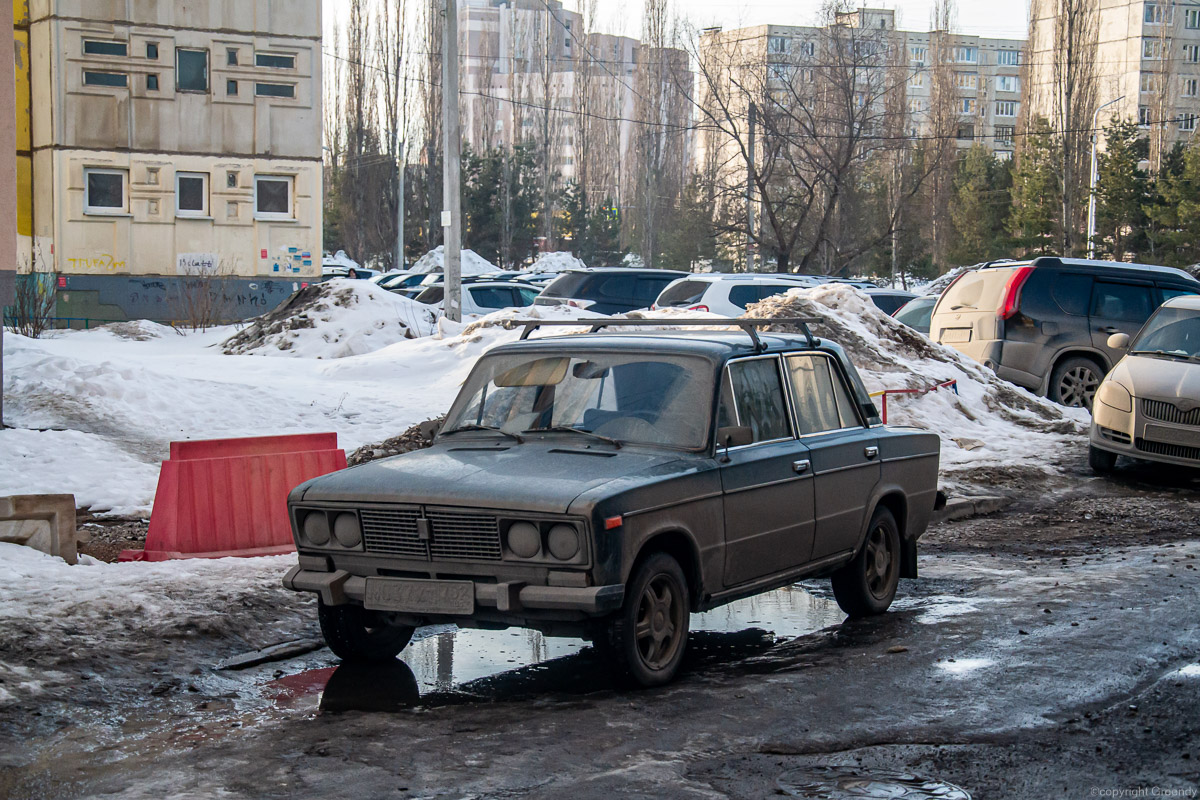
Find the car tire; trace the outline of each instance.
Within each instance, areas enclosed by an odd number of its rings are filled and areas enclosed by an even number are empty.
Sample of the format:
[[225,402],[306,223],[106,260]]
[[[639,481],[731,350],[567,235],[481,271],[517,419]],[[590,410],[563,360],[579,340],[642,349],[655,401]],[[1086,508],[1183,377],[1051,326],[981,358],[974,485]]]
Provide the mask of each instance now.
[[682,663],[686,648],[690,617],[689,587],[685,574],[676,560],[666,553],[655,553],[639,564],[627,584],[623,607],[608,623],[597,642],[597,648],[612,660],[619,673],[627,682],[646,687],[660,686],[674,679]]
[[1103,368],[1093,359],[1082,357],[1072,357],[1063,360],[1053,369],[1048,389],[1048,398],[1057,403],[1070,407],[1083,407],[1090,410],[1096,392],[1105,374]]
[[392,625],[381,619],[379,614],[355,604],[346,604],[331,606],[319,601],[318,614],[321,631],[328,646],[342,660],[350,662],[375,662],[392,660],[410,643],[415,627]]
[[1098,448],[1093,445],[1089,445],[1089,452],[1088,457],[1089,465],[1095,475],[1106,475],[1113,472],[1118,455]]
[[835,598],[840,608],[851,617],[862,617],[882,614],[890,607],[898,586],[901,563],[901,551],[898,524],[889,509],[880,507],[873,514],[864,543],[852,560],[832,575],[832,587]]

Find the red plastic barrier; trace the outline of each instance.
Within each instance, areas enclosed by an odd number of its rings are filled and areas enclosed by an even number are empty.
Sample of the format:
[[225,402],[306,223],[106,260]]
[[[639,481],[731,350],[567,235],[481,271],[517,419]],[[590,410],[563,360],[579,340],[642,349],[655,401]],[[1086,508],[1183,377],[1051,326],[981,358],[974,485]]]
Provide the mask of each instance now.
[[220,440],[172,442],[169,460],[162,463],[145,549],[122,551],[119,561],[161,561],[170,559],[273,555],[295,551],[285,499],[293,487],[309,479],[347,467],[345,451],[337,448],[336,433],[312,434]]

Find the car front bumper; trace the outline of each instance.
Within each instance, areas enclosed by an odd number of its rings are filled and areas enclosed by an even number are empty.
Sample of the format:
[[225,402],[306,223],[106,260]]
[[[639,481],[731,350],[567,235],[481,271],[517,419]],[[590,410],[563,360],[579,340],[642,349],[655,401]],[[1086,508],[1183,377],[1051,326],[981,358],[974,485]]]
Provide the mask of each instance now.
[[[474,581],[473,585],[474,605],[477,610],[491,609],[506,614],[518,614],[523,611],[575,612],[590,616],[603,616],[620,608],[624,598],[624,586],[620,584],[594,587],[569,587],[527,584],[522,582],[489,583]],[[318,593],[326,605],[356,603],[371,608],[367,601],[367,578],[353,575],[345,570],[319,571],[296,566],[291,569],[283,579],[283,586],[290,590]],[[463,616],[459,613],[448,614],[436,609],[425,610],[414,608],[405,610],[408,614],[436,616]],[[434,586],[442,582],[430,580],[416,582]]]
[[[1145,412],[1146,402],[1141,398],[1133,397],[1131,411],[1122,411],[1097,400],[1093,407],[1093,417],[1089,438],[1091,445],[1105,451],[1134,458],[1183,466],[1200,468],[1200,426],[1177,424],[1148,416]],[[1168,404],[1172,401],[1157,401]]]

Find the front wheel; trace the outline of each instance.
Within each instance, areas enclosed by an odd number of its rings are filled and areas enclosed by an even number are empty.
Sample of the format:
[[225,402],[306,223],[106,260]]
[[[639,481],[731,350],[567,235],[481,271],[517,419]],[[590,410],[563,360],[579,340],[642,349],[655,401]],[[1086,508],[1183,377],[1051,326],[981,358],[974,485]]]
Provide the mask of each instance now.
[[898,526],[891,512],[883,507],[876,509],[869,526],[866,541],[855,557],[832,576],[832,586],[835,598],[841,609],[852,618],[882,614],[889,608],[898,587],[901,556]]
[[623,607],[607,626],[605,648],[626,677],[645,687],[662,685],[671,681],[677,674],[685,653],[690,617],[689,594],[687,580],[677,561],[666,553],[655,553],[639,565],[628,583]]
[[1103,370],[1092,359],[1081,357],[1073,357],[1063,360],[1053,371],[1050,382],[1048,396],[1053,401],[1069,407],[1081,407],[1091,409],[1095,394],[1104,375]]
[[347,662],[375,662],[393,660],[408,645],[416,628],[388,624],[378,613],[354,604],[330,606],[319,600],[318,613],[321,630],[326,642],[335,655]]
[[1118,455],[1101,449],[1089,444],[1089,464],[1093,472],[1097,475],[1106,475],[1110,473],[1114,470]]

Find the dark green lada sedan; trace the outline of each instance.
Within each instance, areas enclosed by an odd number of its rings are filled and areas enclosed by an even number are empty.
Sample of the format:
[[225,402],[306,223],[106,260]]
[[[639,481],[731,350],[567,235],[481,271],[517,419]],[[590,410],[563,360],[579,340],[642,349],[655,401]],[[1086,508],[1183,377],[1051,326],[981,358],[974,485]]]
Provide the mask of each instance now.
[[803,333],[761,333],[741,319],[744,333],[707,330],[640,331],[628,326],[581,335],[543,336],[496,347],[477,361],[431,447],[309,480],[292,491],[289,506],[300,563],[283,580],[288,589],[318,593],[320,625],[330,647],[341,659],[392,659],[406,646],[417,626],[440,623],[489,628],[519,626],[590,639],[636,683],[653,686],[673,679],[684,656],[690,614],[815,576],[830,576],[838,604],[851,616],[882,614],[892,602],[900,577],[916,577],[918,542],[938,501],[939,438],[932,433],[883,426],[854,367],[838,344]]

